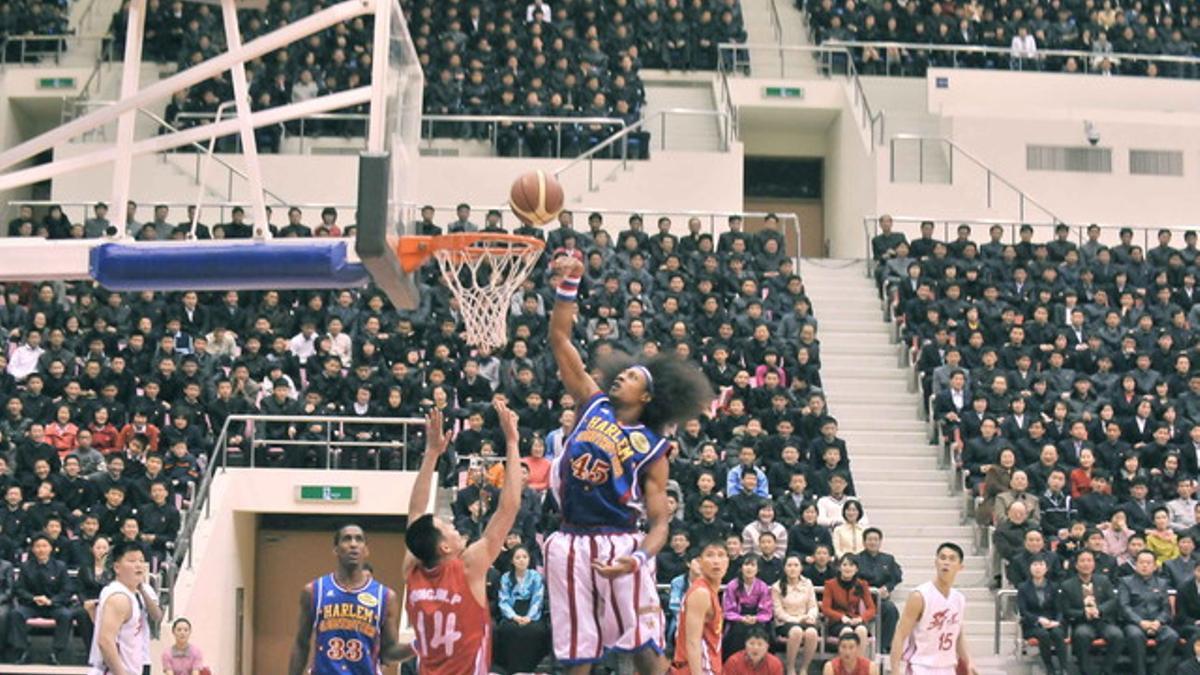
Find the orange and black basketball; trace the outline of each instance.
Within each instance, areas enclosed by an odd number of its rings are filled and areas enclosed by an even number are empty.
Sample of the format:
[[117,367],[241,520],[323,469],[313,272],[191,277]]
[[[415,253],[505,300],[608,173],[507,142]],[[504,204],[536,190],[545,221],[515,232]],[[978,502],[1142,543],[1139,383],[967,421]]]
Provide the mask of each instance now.
[[564,193],[561,186],[554,177],[539,170],[523,174],[516,179],[511,186],[509,204],[515,215],[524,223],[537,226],[544,225],[556,219],[564,204]]

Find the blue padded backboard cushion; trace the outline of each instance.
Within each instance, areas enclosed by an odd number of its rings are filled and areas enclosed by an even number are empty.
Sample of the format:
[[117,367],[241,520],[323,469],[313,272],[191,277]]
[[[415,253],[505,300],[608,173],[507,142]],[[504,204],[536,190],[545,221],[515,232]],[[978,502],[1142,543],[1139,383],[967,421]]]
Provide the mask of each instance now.
[[159,290],[163,291],[272,290],[365,287],[370,278],[363,265],[347,261],[347,242],[343,240],[307,240],[303,243],[257,242],[235,243],[196,242],[131,244],[101,244],[90,252],[90,276],[108,289],[119,291]]

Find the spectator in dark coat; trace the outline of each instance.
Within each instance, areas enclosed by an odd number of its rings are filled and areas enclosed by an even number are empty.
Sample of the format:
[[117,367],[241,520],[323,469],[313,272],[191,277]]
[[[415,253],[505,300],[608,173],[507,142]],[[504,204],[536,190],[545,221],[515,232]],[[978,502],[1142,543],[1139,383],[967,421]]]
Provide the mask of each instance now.
[[49,618],[55,621],[53,650],[48,656],[48,663],[56,666],[67,649],[72,619],[70,604],[71,588],[65,563],[51,557],[52,545],[46,536],[38,535],[33,538],[30,548],[30,558],[22,565],[15,593],[17,600],[14,612],[11,632],[13,647],[18,653],[15,663],[22,664],[29,663],[29,645],[27,620],[33,618]]
[[[1029,567],[1029,579],[1018,586],[1018,604],[1023,637],[1037,639],[1039,655],[1049,675],[1060,675],[1068,671],[1070,662],[1065,641],[1066,631],[1061,609],[1058,605],[1057,588],[1052,580],[1047,579],[1048,561],[1040,555],[1032,560]],[[1055,657],[1059,660],[1056,666]]]

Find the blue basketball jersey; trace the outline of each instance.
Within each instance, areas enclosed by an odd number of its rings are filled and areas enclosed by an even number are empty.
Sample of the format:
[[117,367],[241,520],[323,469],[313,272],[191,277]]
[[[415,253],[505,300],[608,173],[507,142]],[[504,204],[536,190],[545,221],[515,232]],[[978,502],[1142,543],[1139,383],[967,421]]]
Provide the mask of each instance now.
[[386,588],[374,578],[359,590],[342,589],[335,581],[334,574],[330,573],[313,581],[314,605],[315,652],[312,671],[312,675],[377,675],[381,672],[379,658],[380,638],[386,607]]
[[665,452],[667,441],[642,424],[626,426],[617,421],[614,407],[606,394],[598,392],[586,402],[574,430],[565,443],[563,453],[555,458],[551,474],[552,486],[561,508],[565,527],[602,528],[614,531],[633,531],[642,514],[640,476],[641,470]]

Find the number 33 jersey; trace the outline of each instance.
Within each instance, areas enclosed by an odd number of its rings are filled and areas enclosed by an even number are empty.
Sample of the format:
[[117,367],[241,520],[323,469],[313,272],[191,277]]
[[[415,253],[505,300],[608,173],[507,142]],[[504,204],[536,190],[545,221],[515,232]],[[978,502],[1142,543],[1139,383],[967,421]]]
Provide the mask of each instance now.
[[413,646],[418,658],[418,672],[422,675],[488,675],[491,661],[491,623],[488,607],[479,604],[469,588],[463,558],[455,557],[429,570],[418,564],[411,569],[407,582],[406,612],[416,636]]
[[349,590],[339,587],[332,573],[315,580],[312,585],[314,597],[315,651],[312,670],[312,675],[378,675],[380,671],[379,653],[382,618],[385,614],[386,588],[374,578],[357,590]]
[[578,422],[564,445],[564,451],[555,459],[550,474],[551,487],[561,508],[565,527],[604,528],[623,532],[635,530],[642,514],[640,476],[642,471],[665,452],[668,442],[643,425],[624,426],[618,422],[614,408],[608,396],[599,391],[585,403]]

